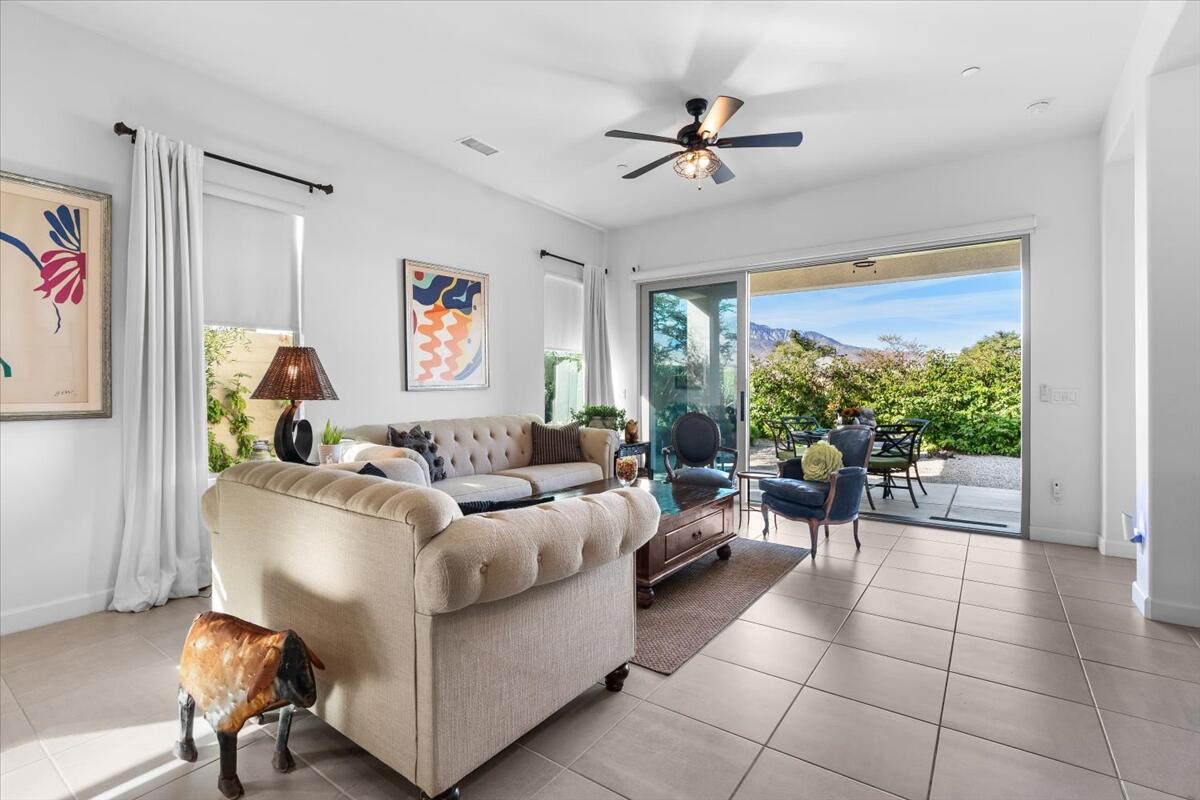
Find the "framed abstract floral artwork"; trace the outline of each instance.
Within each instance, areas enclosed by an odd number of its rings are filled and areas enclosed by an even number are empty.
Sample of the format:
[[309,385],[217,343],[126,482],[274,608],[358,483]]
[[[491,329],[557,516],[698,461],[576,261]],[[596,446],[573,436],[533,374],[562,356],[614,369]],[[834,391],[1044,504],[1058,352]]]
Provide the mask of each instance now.
[[0,420],[111,416],[111,197],[106,194],[0,171]]
[[417,390],[486,388],[488,384],[488,309],[489,279],[486,275],[405,259],[404,264],[404,280],[406,351],[406,389]]

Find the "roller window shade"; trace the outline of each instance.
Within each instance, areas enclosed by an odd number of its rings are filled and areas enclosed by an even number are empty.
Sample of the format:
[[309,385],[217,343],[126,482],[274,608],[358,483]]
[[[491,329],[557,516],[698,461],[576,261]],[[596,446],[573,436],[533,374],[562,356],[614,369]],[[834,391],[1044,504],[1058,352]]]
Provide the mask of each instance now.
[[548,273],[545,277],[545,349],[582,352],[583,314],[583,288],[581,282]]
[[301,219],[295,215],[211,195],[205,195],[203,224],[204,316],[207,324],[291,331],[299,330],[299,227]]

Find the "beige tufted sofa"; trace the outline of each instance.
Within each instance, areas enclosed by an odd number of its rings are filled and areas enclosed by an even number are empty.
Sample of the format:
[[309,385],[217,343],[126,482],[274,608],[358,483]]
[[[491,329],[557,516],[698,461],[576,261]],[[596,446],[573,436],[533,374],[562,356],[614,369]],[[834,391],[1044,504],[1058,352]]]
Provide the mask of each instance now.
[[343,469],[369,461],[404,459],[413,461],[424,477],[422,485],[431,486],[461,501],[514,499],[560,490],[610,477],[618,439],[616,431],[587,428],[581,429],[581,447],[585,461],[531,466],[532,451],[531,423],[541,418],[531,415],[500,416],[393,423],[391,427],[406,431],[417,425],[431,432],[446,463],[447,479],[430,482],[427,461],[412,450],[387,446],[389,425],[368,425],[350,429],[346,434],[356,442],[343,449]]
[[520,509],[463,517],[450,495],[424,487],[340,471],[274,462],[247,462],[225,471],[203,498],[204,521],[213,533],[214,608],[274,629],[294,628],[328,668],[318,674],[319,698],[314,713],[433,796],[448,788],[632,656],[634,645],[633,552],[654,534],[660,513],[652,495],[639,489],[624,489]]

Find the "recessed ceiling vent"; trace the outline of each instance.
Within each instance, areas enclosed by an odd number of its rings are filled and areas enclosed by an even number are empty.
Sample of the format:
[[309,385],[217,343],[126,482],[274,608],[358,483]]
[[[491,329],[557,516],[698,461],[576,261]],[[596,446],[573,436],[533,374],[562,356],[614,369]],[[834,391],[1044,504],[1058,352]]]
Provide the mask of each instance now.
[[459,143],[485,156],[491,156],[501,151],[473,137],[466,137],[459,140]]

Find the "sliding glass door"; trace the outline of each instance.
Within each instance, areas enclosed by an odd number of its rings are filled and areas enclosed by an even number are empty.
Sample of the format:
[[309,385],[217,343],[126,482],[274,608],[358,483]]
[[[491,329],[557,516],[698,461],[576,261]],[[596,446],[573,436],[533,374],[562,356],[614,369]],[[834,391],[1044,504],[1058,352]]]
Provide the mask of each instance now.
[[677,417],[689,411],[700,411],[712,417],[720,427],[723,445],[740,449],[739,463],[745,464],[745,405],[744,364],[745,275],[643,285],[641,292],[642,370],[641,389],[643,416],[656,474],[663,471],[662,449],[671,443],[671,428]]

